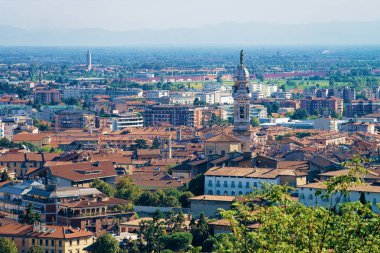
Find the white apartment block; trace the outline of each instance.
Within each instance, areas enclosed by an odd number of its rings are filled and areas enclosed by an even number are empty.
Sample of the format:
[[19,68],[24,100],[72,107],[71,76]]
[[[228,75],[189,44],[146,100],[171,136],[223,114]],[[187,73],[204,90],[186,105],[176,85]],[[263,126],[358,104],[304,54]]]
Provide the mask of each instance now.
[[220,104],[221,102],[221,92],[217,90],[213,91],[203,91],[197,94],[196,97],[198,97],[200,101],[202,101],[206,103],[207,104]]
[[119,115],[119,117],[112,119],[112,131],[118,131],[128,127],[142,127],[144,122],[143,117],[140,115],[136,113],[130,113],[126,114]]
[[264,175],[274,169],[251,168],[235,167],[215,167],[208,170],[205,174],[205,181],[204,194],[211,195],[219,195],[234,196],[245,195],[252,192],[255,188],[259,189],[263,188],[263,183],[274,184],[279,184],[280,180],[278,176]]

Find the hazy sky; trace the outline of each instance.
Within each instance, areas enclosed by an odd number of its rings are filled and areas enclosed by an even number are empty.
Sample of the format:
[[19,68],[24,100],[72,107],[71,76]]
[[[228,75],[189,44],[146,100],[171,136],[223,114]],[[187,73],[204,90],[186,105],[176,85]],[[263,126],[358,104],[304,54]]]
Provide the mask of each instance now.
[[374,0],[132,0],[0,0],[0,25],[9,25],[24,28],[100,28],[110,30],[132,30],[145,28],[152,29],[160,29],[178,27],[193,27],[210,24],[217,24],[230,21],[238,22],[257,21],[280,23],[304,23],[338,21],[344,20],[363,21],[370,21],[380,19],[380,0]]

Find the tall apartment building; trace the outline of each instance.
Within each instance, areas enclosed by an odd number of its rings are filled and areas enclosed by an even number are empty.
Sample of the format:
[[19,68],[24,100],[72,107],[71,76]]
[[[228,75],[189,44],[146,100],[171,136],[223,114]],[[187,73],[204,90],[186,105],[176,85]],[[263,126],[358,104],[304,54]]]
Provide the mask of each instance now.
[[58,131],[63,131],[69,129],[75,128],[82,129],[87,128],[91,128],[95,127],[95,119],[94,115],[81,111],[69,111],[65,110],[67,111],[61,111],[56,114],[55,115],[55,130]]
[[194,106],[186,105],[157,105],[146,109],[144,115],[144,119],[147,126],[151,126],[156,125],[162,123],[168,123],[174,126],[181,126],[179,125],[197,127],[201,125],[201,115],[200,108],[195,108]]
[[374,99],[379,99],[380,97],[380,86],[376,86],[378,87],[367,88],[363,90],[365,97],[365,98],[369,100]]
[[33,94],[34,96],[34,102],[44,104],[57,103],[61,102],[62,98],[61,92],[57,90],[53,89],[49,90],[35,90]]
[[300,100],[300,108],[303,109],[307,110],[309,114],[312,114],[317,111],[318,113],[322,113],[325,111],[334,111],[341,115],[343,114],[343,105],[344,107],[343,99],[338,98],[334,97],[324,98],[318,98],[312,97],[308,99],[304,99]]
[[380,108],[380,100],[353,100],[353,101],[346,103],[345,104],[345,116],[348,117],[358,117],[377,112]]
[[199,98],[199,100],[207,104],[220,104],[221,102],[221,92],[218,90],[214,90],[216,91],[203,91],[195,96]]

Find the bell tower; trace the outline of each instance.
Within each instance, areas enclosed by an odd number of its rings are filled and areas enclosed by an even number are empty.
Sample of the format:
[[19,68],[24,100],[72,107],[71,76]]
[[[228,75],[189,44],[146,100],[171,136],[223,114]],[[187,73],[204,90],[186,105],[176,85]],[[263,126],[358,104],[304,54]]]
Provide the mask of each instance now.
[[250,126],[250,92],[248,87],[250,80],[249,73],[244,64],[244,57],[243,50],[241,50],[240,55],[240,62],[235,73],[234,80],[233,94],[234,102],[234,125],[233,132],[234,136],[242,141],[242,153],[250,153],[250,139],[251,135]]

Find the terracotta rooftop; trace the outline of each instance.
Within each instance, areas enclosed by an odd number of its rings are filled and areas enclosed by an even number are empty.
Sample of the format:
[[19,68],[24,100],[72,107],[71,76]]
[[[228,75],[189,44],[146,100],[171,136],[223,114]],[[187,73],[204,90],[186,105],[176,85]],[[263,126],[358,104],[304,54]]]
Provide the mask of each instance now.
[[[361,192],[367,192],[380,193],[380,186],[369,184],[361,184],[363,185],[354,186],[349,189],[350,191]],[[327,187],[327,185],[323,182],[315,182],[317,183],[312,183],[304,185],[299,186],[299,188],[303,188],[320,189],[326,189]]]
[[204,141],[209,142],[237,142],[241,143],[242,141],[239,139],[233,136],[222,133],[216,136],[209,138]]
[[237,198],[234,196],[229,196],[211,195],[202,195],[194,197],[188,199],[193,200],[197,200],[214,201],[232,202]]
[[266,168],[256,168],[236,167],[214,167],[207,171],[204,175],[209,176],[223,176],[240,177],[253,178],[274,179],[280,176],[304,176],[305,173],[296,171],[296,169],[288,168],[290,169],[284,169],[278,168],[280,169]]
[[88,162],[68,164],[51,166],[48,168],[53,176],[67,179],[74,182],[78,182],[88,180],[92,180],[98,178],[116,177],[117,175],[113,163],[109,161],[102,161],[98,162],[93,162],[95,163]]
[[13,237],[18,236],[23,236],[41,238],[69,239],[76,238],[85,237],[89,237],[93,236],[93,233],[83,230],[79,230],[64,226],[53,226],[47,225],[45,230],[40,229],[38,230],[34,230],[32,225],[27,225],[19,223],[15,221],[4,218],[0,219],[0,235],[13,236]]

